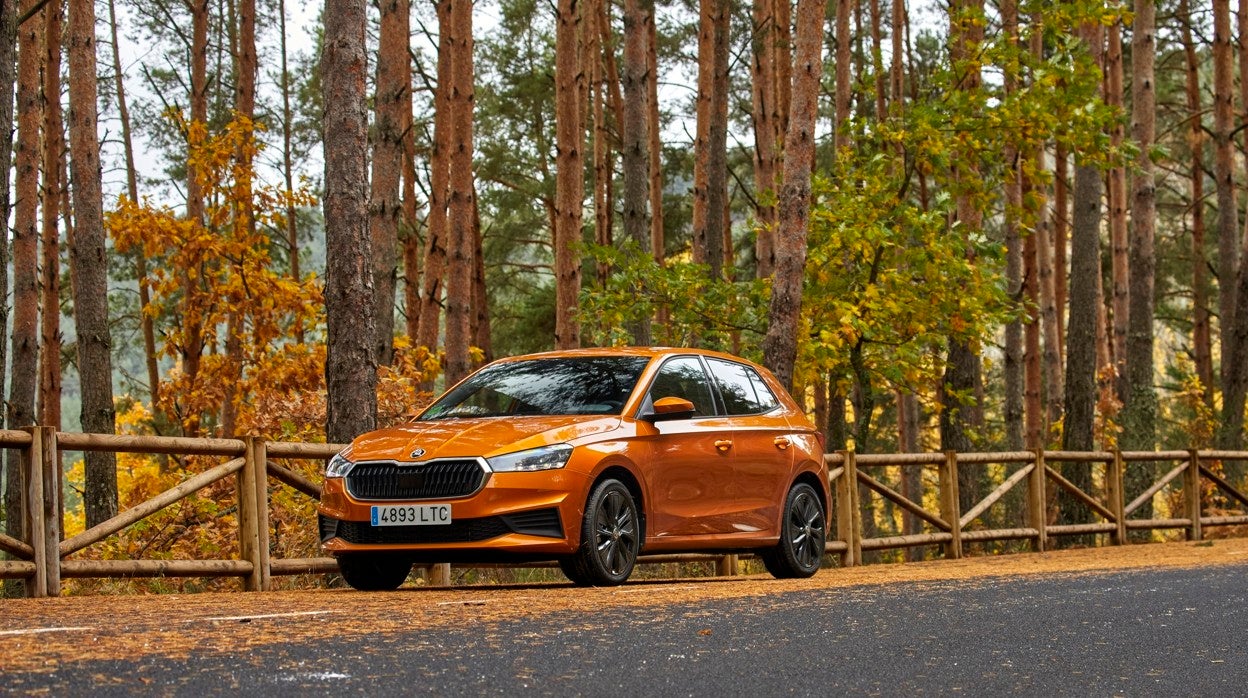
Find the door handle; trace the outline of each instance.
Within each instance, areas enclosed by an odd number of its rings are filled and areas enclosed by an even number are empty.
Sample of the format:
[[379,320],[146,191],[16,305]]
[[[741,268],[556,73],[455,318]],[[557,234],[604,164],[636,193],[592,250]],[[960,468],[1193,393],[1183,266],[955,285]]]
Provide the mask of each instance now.
[[720,451],[724,452],[731,448],[733,444],[732,440],[718,440],[714,442],[715,447]]
[[780,436],[775,438],[773,442],[780,450],[786,450],[790,446],[792,442],[789,438],[784,436]]

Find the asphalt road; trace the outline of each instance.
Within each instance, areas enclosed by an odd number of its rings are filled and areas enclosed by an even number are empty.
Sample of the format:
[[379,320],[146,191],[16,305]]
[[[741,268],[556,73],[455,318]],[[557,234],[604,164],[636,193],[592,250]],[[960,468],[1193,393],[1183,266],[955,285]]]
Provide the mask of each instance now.
[[[181,660],[144,652],[137,660],[62,662],[53,672],[11,673],[0,681],[0,691],[99,696],[144,694],[177,695],[498,695],[531,694],[610,696],[907,695],[1248,696],[1248,564],[1208,568],[1149,570],[862,586],[660,606],[631,606],[537,614],[457,626],[335,638],[331,621],[324,622],[324,637],[249,648],[244,652],[215,649]],[[572,588],[547,588],[540,593],[573,593]]]

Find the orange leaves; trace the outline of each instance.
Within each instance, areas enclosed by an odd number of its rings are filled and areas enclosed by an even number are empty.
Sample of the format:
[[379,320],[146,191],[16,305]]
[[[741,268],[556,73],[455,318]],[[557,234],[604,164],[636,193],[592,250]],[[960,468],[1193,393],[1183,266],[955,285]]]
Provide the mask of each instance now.
[[[233,395],[241,417],[256,390],[270,385],[276,359],[290,355],[289,328],[321,325],[321,291],[313,276],[294,280],[277,267],[271,255],[271,232],[285,230],[287,206],[306,207],[317,203],[307,187],[289,191],[257,182],[252,163],[260,149],[251,120],[239,115],[219,133],[210,133],[202,124],[182,121],[181,114],[174,114],[188,139],[190,170],[196,173],[206,203],[202,220],[189,219],[173,209],[121,199],[106,221],[118,251],[141,250],[151,263],[152,302],[142,311],[153,319],[162,342],[158,353],[176,364],[157,410],[182,423],[188,432],[215,422],[228,396]],[[301,386],[319,386],[319,379],[308,381],[306,362],[295,361]],[[316,352],[293,352],[305,358]]]

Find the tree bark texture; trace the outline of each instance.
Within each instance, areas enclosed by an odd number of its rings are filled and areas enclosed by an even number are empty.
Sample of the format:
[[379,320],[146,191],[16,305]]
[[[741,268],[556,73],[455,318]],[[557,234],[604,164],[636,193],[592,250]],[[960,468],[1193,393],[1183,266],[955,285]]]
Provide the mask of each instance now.
[[12,252],[13,257],[13,308],[11,344],[12,378],[7,406],[9,428],[19,428],[34,425],[36,394],[38,388],[39,330],[38,250],[39,236],[39,165],[41,157],[41,125],[42,117],[40,68],[43,54],[44,14],[41,10],[18,28],[17,121],[17,135],[15,155],[15,197]]
[[726,221],[727,187],[727,87],[730,14],[727,0],[701,0],[698,46],[697,138],[695,144],[693,230],[694,261],[710,266],[710,277],[715,280],[723,277],[724,242]]
[[1212,356],[1211,323],[1208,302],[1207,260],[1205,249],[1204,200],[1204,182],[1203,147],[1205,135],[1201,120],[1202,110],[1199,65],[1196,46],[1193,41],[1191,27],[1192,18],[1190,0],[1182,0],[1179,11],[1181,18],[1181,38],[1184,48],[1186,70],[1185,91],[1189,125],[1188,140],[1191,160],[1189,169],[1191,212],[1191,237],[1193,306],[1194,315],[1192,333],[1193,352],[1197,375],[1201,383],[1205,404],[1212,406],[1214,382]]
[[422,280],[422,291],[417,344],[433,351],[437,349],[447,258],[447,201],[449,192],[451,121],[450,93],[453,76],[455,55],[451,45],[452,33],[450,12],[452,0],[441,0],[437,5],[439,28],[437,68],[437,85],[435,90],[434,125],[433,141],[430,156],[430,179],[429,208]]
[[[65,154],[64,127],[61,100],[61,59],[64,22],[64,6],[58,2],[47,5],[44,51],[43,101],[42,200],[42,222],[40,260],[40,334],[39,397],[37,407],[37,420],[39,424],[60,429],[62,421],[61,400],[62,387],[60,314],[60,199],[65,187],[62,175]],[[144,327],[150,327],[150,320],[145,319]]]
[[793,373],[797,350],[796,336],[799,327],[806,256],[807,227],[811,196],[811,171],[814,149],[815,125],[819,80],[822,73],[821,38],[823,3],[818,0],[798,0],[796,47],[789,126],[785,138],[786,155],[779,204],[780,219],[776,242],[776,265],[769,308],[769,326],[763,343],[764,361],[786,388],[793,390]]
[[582,5],[580,0],[560,0],[557,6],[555,88],[556,112],[556,185],[554,239],[556,298],[555,327],[555,347],[561,349],[580,347],[580,328],[578,308],[581,285],[581,257],[580,252],[584,190],[584,125],[582,117],[581,98],[585,90],[585,77],[581,60]]
[[410,53],[407,16],[409,9],[408,0],[381,0],[380,34],[376,68],[376,106],[369,216],[369,226],[373,244],[375,329],[374,351],[379,365],[393,364],[394,313],[398,268],[398,231],[401,214],[400,181],[403,165],[404,112],[410,112],[411,92]]
[[326,0],[323,59],[325,179],[326,272],[324,292],[327,324],[326,382],[328,395],[326,434],[331,443],[346,443],[377,425],[376,392],[377,366],[372,347],[375,339],[372,241],[368,231],[367,188],[367,126],[365,80],[366,65],[365,48],[366,7],[364,0]]
[[[1240,358],[1239,347],[1235,346],[1232,320],[1235,316],[1236,302],[1234,281],[1239,265],[1238,231],[1236,193],[1233,178],[1232,131],[1234,127],[1234,71],[1230,22],[1229,0],[1213,0],[1214,38],[1212,50],[1214,74],[1213,142],[1217,216],[1219,315],[1222,324],[1221,343],[1222,368],[1221,378],[1224,395],[1223,429],[1219,436],[1220,445],[1228,447],[1239,442],[1238,432],[1242,425],[1242,397],[1235,396],[1236,386],[1231,384],[1231,373],[1235,361]],[[1234,408],[1237,400],[1239,409]]]
[[776,64],[779,57],[775,7],[776,0],[753,0],[752,82],[752,117],[755,145],[754,154],[756,257],[755,277],[768,278],[774,269],[774,239],[777,222],[776,195],[776,178],[779,152],[777,148],[778,105],[776,85]]
[[448,386],[466,377],[471,368],[469,357],[471,297],[473,270],[473,225],[474,189],[472,163],[473,151],[473,122],[475,98],[473,52],[473,0],[450,0],[451,47],[454,67],[448,96],[451,113],[451,147],[449,157],[448,237],[447,244],[448,253],[445,378]]
[[850,0],[836,0],[836,8],[834,34],[836,42],[834,111],[833,140],[834,152],[849,146],[851,141],[848,129],[848,120],[850,116],[852,89],[851,79],[852,55],[852,48],[850,32],[850,15],[851,5]]
[[[1127,222],[1127,199],[1126,172],[1125,167],[1112,167],[1108,174],[1108,214],[1111,246],[1112,322],[1111,363],[1114,369],[1116,394],[1120,402],[1126,400],[1125,362],[1129,305],[1129,248]],[[1123,106],[1123,82],[1122,29],[1120,21],[1107,27],[1106,80],[1106,103],[1112,108],[1121,110]],[[1122,120],[1115,120],[1110,128],[1111,147],[1120,148],[1125,136]]]
[[[1023,242],[1020,230],[1020,218],[1023,212],[1023,187],[1021,153],[1015,144],[1009,143],[1004,150],[1006,168],[1004,185],[1005,195],[1006,287],[1011,301],[1019,302],[1023,301]],[[1015,318],[1006,323],[1004,369],[1005,379],[1004,416],[1006,431],[1006,449],[1019,451],[1024,445],[1024,358],[1023,323],[1021,318]],[[1004,35],[1013,48],[1018,49],[1018,4],[1013,0],[1005,0],[1001,7]],[[1008,68],[1003,80],[1007,99],[1017,93],[1019,78],[1018,73]]]
[[657,28],[652,5],[646,21],[647,45],[647,123],[649,176],[650,226],[651,250],[657,263],[662,266],[666,259],[663,211],[663,183],[658,85]]
[[[1150,153],[1155,140],[1156,101],[1155,85],[1155,0],[1135,0],[1132,40],[1132,138],[1139,148],[1132,180],[1132,205],[1129,267],[1130,271],[1129,312],[1126,363],[1127,389],[1122,421],[1124,429],[1121,447],[1133,450],[1151,450],[1156,447],[1155,424],[1157,407],[1154,386],[1154,302],[1156,195],[1153,164]],[[1129,477],[1126,496],[1131,499],[1140,492],[1132,487]]]
[[[75,233],[70,252],[75,291],[74,307],[82,397],[81,422],[84,433],[115,433],[115,416],[112,391],[111,338],[108,320],[107,287],[108,264],[103,223],[100,158],[97,115],[97,68],[94,3],[90,0],[70,0],[68,13],[69,65],[69,124]],[[115,453],[87,452],[85,456],[85,482],[84,504],[87,526],[91,527],[116,515],[118,503]]]
[[[647,25],[654,10],[653,3],[648,0],[627,0],[624,4],[624,50],[622,70],[623,108],[624,121],[621,125],[622,140],[623,194],[623,221],[625,238],[636,244],[637,250],[653,252],[648,207],[649,201],[650,168],[648,125],[649,82],[652,78],[649,72]],[[651,321],[648,316],[628,324],[634,345],[645,346],[652,343]]]

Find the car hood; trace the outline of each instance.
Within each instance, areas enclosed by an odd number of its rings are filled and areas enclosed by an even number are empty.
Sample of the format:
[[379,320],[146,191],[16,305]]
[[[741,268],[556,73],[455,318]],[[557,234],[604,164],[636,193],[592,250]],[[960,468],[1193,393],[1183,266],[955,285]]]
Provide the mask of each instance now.
[[377,460],[418,461],[449,457],[489,457],[551,444],[566,443],[619,429],[621,421],[618,416],[590,416],[536,416],[466,419],[446,419],[416,422],[368,433],[358,437],[344,454],[354,461]]

